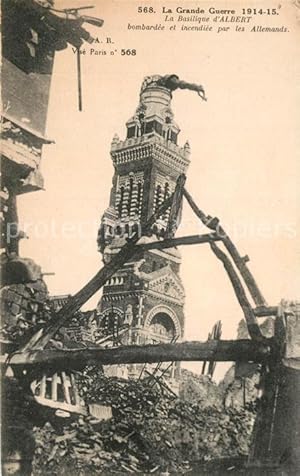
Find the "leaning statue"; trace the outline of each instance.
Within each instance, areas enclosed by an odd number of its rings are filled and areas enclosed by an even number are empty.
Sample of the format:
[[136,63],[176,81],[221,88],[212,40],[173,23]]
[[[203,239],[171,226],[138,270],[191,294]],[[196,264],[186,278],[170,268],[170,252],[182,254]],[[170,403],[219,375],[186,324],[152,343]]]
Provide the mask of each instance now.
[[178,75],[173,74],[169,75],[161,76],[159,75],[149,76],[144,79],[141,89],[141,93],[145,91],[148,87],[155,86],[159,86],[164,87],[170,91],[173,91],[177,89],[188,89],[194,91],[196,91],[201,98],[206,101],[207,100],[203,86],[196,84],[187,82],[179,79]]

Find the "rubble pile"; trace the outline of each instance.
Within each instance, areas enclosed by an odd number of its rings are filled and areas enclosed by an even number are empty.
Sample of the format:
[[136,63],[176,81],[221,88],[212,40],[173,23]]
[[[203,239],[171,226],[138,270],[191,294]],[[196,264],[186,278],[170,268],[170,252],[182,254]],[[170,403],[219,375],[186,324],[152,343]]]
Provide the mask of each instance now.
[[[49,297],[48,291],[45,283],[41,278],[35,281],[28,283],[12,284],[2,287],[0,292],[1,314],[0,341],[11,351],[15,350],[20,346],[24,344],[41,328],[51,319],[57,310],[54,303]],[[91,311],[84,312],[78,310],[67,325],[60,328],[53,339],[49,342],[49,347],[60,348],[65,348],[84,347],[95,342],[92,326],[90,322],[95,313]]]
[[210,376],[204,375],[198,375],[186,369],[181,369],[180,384],[180,397],[192,403],[196,403],[201,404],[201,407],[212,406],[220,408],[222,407],[224,398],[224,394],[223,389],[212,380]]
[[41,279],[35,282],[23,284],[14,284],[2,287],[0,295],[1,307],[1,331],[0,329],[1,342],[13,344],[15,346],[21,345],[26,342],[37,330],[45,325],[51,317],[51,306],[47,301],[48,293],[47,288],[43,280]]
[[57,426],[48,422],[43,428],[35,428],[36,448],[33,469],[33,476],[60,475],[85,476],[97,474],[128,474],[137,472],[149,474],[160,474],[167,471],[174,474],[183,474],[191,470],[195,465],[226,457],[235,457],[247,454],[255,413],[246,409],[239,410],[210,407],[204,408],[199,404],[191,404],[168,393],[159,385],[150,378],[139,381],[124,380],[104,377],[100,368],[95,371],[96,378],[91,378],[93,368],[89,368],[85,375],[77,376],[80,392],[88,404],[95,402],[105,405],[110,405],[112,409],[112,419],[101,421],[90,416],[64,420]]
[[[258,398],[260,385],[260,371],[257,364],[249,363],[242,363],[240,366],[233,365],[226,373],[222,381],[220,382],[219,387],[223,394],[223,402],[226,407],[242,408],[246,404],[249,408],[250,404],[256,406]],[[241,371],[244,371],[245,376],[241,377],[238,374],[241,366]]]

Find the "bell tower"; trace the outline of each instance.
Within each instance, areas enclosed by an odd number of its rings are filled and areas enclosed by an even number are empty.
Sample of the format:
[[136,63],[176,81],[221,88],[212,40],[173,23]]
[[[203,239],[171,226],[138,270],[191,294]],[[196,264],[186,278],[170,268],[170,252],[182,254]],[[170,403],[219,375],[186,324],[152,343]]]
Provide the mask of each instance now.
[[[111,156],[115,170],[109,206],[103,215],[98,235],[98,246],[106,264],[134,232],[140,233],[145,222],[174,190],[178,176],[186,172],[189,164],[190,147],[187,141],[183,148],[178,145],[179,128],[175,121],[171,106],[172,90],[187,84],[178,80],[177,75],[146,77],[141,87],[139,103],[135,113],[126,123],[127,133],[125,140],[121,140],[115,134],[111,147]],[[118,326],[128,326],[120,338],[123,344],[138,344],[181,341],[184,330],[184,290],[180,275],[180,253],[175,247],[170,249],[145,251],[120,269],[104,286],[103,295],[98,305],[100,327],[112,328],[111,320],[118,321]],[[151,236],[142,236],[139,243],[161,240],[165,237],[169,210],[153,224]],[[133,377],[140,374],[140,365],[131,365],[128,369],[129,376]],[[169,373],[168,378],[176,380],[179,374],[179,366],[174,364]],[[197,92],[202,91],[200,86],[192,85],[189,89],[198,88]]]

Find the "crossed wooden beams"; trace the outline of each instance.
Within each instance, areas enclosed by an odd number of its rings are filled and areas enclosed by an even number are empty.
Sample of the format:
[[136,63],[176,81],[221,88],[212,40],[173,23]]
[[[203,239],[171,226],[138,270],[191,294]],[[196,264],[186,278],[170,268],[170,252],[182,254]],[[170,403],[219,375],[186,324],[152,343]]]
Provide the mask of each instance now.
[[[272,340],[263,337],[257,319],[258,317],[276,315],[277,307],[268,307],[263,296],[258,287],[252,274],[247,265],[248,257],[241,257],[235,246],[220,224],[218,219],[205,214],[196,204],[185,188],[185,175],[180,175],[177,181],[175,191],[146,222],[142,228],[142,235],[151,235],[151,230],[156,220],[170,208],[170,212],[165,239],[148,243],[138,244],[141,237],[138,233],[127,239],[127,243],[120,250],[101,270],[56,313],[45,327],[37,332],[24,347],[10,357],[9,361],[10,365],[43,365],[48,364],[72,369],[77,361],[85,361],[93,359],[104,364],[127,363],[139,363],[182,360],[197,360],[234,361],[238,360],[253,361],[264,361],[271,353]],[[250,336],[252,340],[193,342],[139,346],[124,346],[114,349],[105,349],[96,347],[80,350],[44,350],[47,343],[54,337],[56,333],[105,283],[120,268],[133,257],[142,251],[167,248],[182,245],[201,244],[208,243],[216,257],[221,261],[229,278],[244,315]],[[196,215],[207,228],[211,233],[174,238],[181,212],[183,197],[185,198]],[[245,286],[255,305],[253,308],[243,286]],[[227,253],[218,246],[218,241],[223,244]]]

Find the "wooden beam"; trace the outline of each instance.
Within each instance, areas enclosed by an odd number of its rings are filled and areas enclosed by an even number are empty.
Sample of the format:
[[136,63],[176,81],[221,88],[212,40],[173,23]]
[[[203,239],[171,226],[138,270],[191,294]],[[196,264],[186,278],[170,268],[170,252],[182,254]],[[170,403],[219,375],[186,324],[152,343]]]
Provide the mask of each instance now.
[[208,233],[210,234],[194,235],[190,235],[190,236],[174,238],[142,244],[136,244],[136,248],[143,251],[155,249],[161,249],[184,245],[190,245],[197,244],[208,243],[216,241],[220,241],[222,239],[215,233]]
[[201,210],[198,207],[189,193],[184,188],[183,194],[194,212],[202,222],[206,226],[210,229],[214,230],[222,240],[227,250],[232,258],[242,277],[256,306],[265,306],[266,302],[253,276],[246,263],[250,259],[247,257],[241,257],[237,249],[225,231],[221,226],[218,219],[208,216]]
[[253,312],[249,301],[239,278],[237,273],[234,268],[226,254],[213,242],[210,245],[212,250],[217,258],[222,262],[230,280],[239,303],[243,311],[247,326],[250,337],[256,340],[261,340],[264,338],[262,334],[258,323],[256,317]]
[[166,230],[166,238],[173,238],[179,225],[181,219],[182,207],[183,190],[186,179],[186,176],[183,174],[178,177],[178,178],[174,192],[174,194],[167,225]]
[[263,317],[272,316],[276,317],[278,314],[278,306],[259,306],[255,308],[254,307],[253,311],[256,317]]
[[95,361],[101,365],[146,363],[188,361],[202,361],[206,360],[221,361],[236,361],[265,362],[270,355],[271,349],[271,341],[267,341],[262,343],[246,339],[244,340],[212,340],[205,342],[161,343],[156,345],[132,345],[106,349],[97,347],[80,349],[68,349],[62,350],[52,349],[38,350],[14,354],[9,361],[9,365],[14,366],[35,366],[43,367],[54,369],[61,369],[70,370],[78,365],[88,361]]

